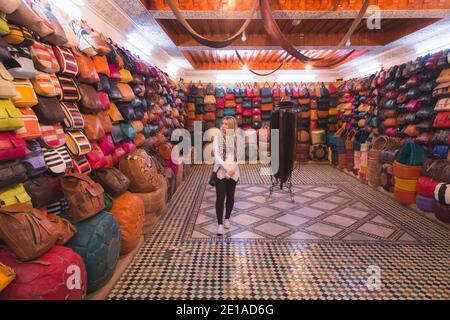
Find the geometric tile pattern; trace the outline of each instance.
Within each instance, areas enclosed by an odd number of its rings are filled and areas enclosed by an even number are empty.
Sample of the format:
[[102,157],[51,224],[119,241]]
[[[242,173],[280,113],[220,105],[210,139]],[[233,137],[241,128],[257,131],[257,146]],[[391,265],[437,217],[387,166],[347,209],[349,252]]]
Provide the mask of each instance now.
[[276,190],[274,195],[269,198],[269,186],[258,186],[239,184],[236,190],[234,211],[232,213],[231,220],[233,228],[225,231],[225,235],[221,237],[216,236],[217,223],[215,211],[215,188],[208,185],[202,185],[204,191],[200,201],[198,210],[194,210],[189,221],[185,240],[205,239],[205,241],[228,239],[232,241],[286,241],[317,242],[330,241],[335,243],[340,241],[363,242],[388,242],[411,243],[422,241],[413,231],[409,231],[393,220],[384,212],[383,208],[363,206],[364,196],[360,194],[355,194],[343,184],[329,185],[295,185],[294,190],[294,203],[291,203],[289,194],[282,190]]
[[[329,166],[321,165],[298,166],[294,169],[293,180],[296,200],[294,207],[282,208],[277,203],[286,196],[278,191],[267,204],[259,200],[268,195],[256,188],[267,188],[270,178],[259,175],[260,165],[242,165],[238,191],[242,197],[235,199],[253,206],[242,205],[232,216],[232,229],[229,235],[220,238],[209,234],[216,229],[204,228],[215,221],[214,206],[210,206],[209,197],[215,195],[206,185],[212,170],[211,166],[199,165],[193,167],[190,174],[171,200],[167,213],[162,217],[110,294],[108,299],[450,299],[450,275],[448,268],[450,261],[450,230],[407,207],[401,205],[388,196],[358,182],[353,178]],[[373,266],[379,268],[379,286],[371,291],[365,284],[373,278],[370,271]],[[304,195],[307,191],[322,194],[316,197]],[[318,203],[334,204],[334,208],[328,205],[312,206]]]

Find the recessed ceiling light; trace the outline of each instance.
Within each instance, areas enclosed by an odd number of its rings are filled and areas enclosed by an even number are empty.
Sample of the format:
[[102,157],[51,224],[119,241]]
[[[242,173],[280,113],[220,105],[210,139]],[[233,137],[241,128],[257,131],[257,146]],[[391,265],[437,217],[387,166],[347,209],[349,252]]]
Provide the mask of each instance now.
[[296,19],[292,20],[292,25],[294,26],[298,26],[301,22],[303,20],[299,19]]
[[349,38],[345,44],[346,47],[350,47],[351,46],[351,42]]
[[306,64],[305,69],[309,70],[313,68],[312,67],[311,64],[307,63],[309,64]]
[[243,71],[248,71],[249,69],[247,65],[245,63],[242,68]]

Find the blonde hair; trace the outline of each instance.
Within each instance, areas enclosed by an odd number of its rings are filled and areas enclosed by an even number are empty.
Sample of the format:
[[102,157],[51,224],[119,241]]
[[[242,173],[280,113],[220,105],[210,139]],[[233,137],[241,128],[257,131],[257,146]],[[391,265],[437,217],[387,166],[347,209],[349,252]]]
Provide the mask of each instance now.
[[[238,127],[236,118],[232,116],[225,116],[222,121],[227,120],[228,130],[233,130],[234,132],[233,136],[234,140],[234,150],[233,155],[236,160],[237,160],[237,146],[236,135],[236,131]],[[220,147],[221,145],[220,152],[222,159],[226,160],[227,140],[227,134],[225,133],[226,134],[222,134],[222,144],[219,144]]]

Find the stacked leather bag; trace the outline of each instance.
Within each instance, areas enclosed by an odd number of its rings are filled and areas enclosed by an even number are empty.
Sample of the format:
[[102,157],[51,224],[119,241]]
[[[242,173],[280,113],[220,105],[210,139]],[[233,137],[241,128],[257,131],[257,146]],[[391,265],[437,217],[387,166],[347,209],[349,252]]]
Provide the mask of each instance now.
[[[291,88],[291,101],[297,101],[300,109],[297,113],[297,149],[296,160],[301,162],[305,162],[311,159],[309,158],[310,144],[310,130],[311,108],[309,93],[306,88],[305,84],[293,84]],[[301,90],[303,86],[304,90]]]
[[401,142],[397,139],[394,140],[393,138],[387,137],[390,141],[385,144],[380,153],[381,173],[380,179],[381,185],[383,189],[389,192],[394,192],[394,186],[393,163],[397,157],[401,147]]
[[417,181],[420,175],[422,163],[423,163],[427,155],[427,151],[421,146],[413,142],[409,141],[401,148],[396,160],[393,163],[394,187],[394,196],[397,201],[404,204],[411,204],[415,203]]
[[215,90],[214,86],[210,83],[206,86],[206,95],[204,99],[204,112],[205,130],[207,130],[215,127],[216,123],[216,105]]
[[316,130],[311,130],[311,138],[310,155],[310,159],[314,161],[322,161],[327,159],[328,157],[328,151],[326,143],[326,134],[324,129],[318,129]]
[[[0,3],[0,10],[8,14],[0,22],[3,38],[0,38],[0,141],[0,192],[2,225],[0,237],[10,248],[1,250],[2,257],[15,257],[25,261],[35,259],[52,263],[52,267],[29,268],[24,265],[14,265],[17,276],[0,296],[6,299],[17,297],[49,298],[49,289],[59,288],[52,299],[81,298],[104,285],[112,276],[120,253],[125,253],[134,249],[142,232],[143,205],[139,198],[115,189],[126,180],[111,173],[122,158],[146,142],[155,152],[167,154],[171,147],[166,145],[166,140],[174,129],[183,127],[188,115],[184,107],[187,93],[185,86],[178,86],[160,70],[143,62],[82,21],[71,24],[63,19],[57,7],[47,3],[9,0]],[[66,292],[67,268],[69,264],[81,266],[82,288],[77,291]],[[167,187],[160,187],[160,199],[166,199]],[[94,181],[101,174],[105,188]],[[125,210],[125,203],[131,203],[136,210]],[[26,280],[23,274],[34,274]],[[20,226],[20,231],[13,229]]]
[[218,85],[215,89],[216,109],[216,122],[215,127],[220,128],[222,120],[224,116],[225,100],[225,90],[223,86],[222,85]]

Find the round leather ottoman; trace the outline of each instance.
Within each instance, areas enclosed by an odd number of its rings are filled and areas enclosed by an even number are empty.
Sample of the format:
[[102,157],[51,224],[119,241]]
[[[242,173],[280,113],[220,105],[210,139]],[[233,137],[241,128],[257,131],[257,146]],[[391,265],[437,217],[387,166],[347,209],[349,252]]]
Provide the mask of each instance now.
[[[446,223],[450,223],[450,206],[445,205],[438,203],[440,202],[435,201],[434,203],[433,212],[435,213],[435,217],[440,220]],[[0,297],[1,299],[1,295]]]
[[[0,261],[15,270],[16,277],[0,294],[0,300],[80,300],[85,299],[87,281],[86,270],[81,256],[68,247],[54,246],[52,249],[40,257],[37,261],[48,262],[49,265],[34,263],[22,263],[18,262],[9,250],[0,248]],[[69,289],[67,284],[74,284],[73,288]],[[78,272],[80,282],[76,283]]]
[[103,287],[111,278],[115,270],[118,260],[120,252],[121,237],[119,225],[115,217],[105,211],[101,211],[99,214],[87,220],[75,224],[77,234],[66,245],[81,255],[85,264],[88,278],[87,287],[87,292],[91,293]]
[[416,196],[415,192],[407,191],[400,189],[399,189],[394,186],[394,198],[399,202],[403,204],[411,204],[415,203],[416,199],[415,194]]
[[121,243],[120,254],[124,255],[135,249],[139,242],[142,232],[144,220],[144,206],[143,202],[140,198],[129,192],[127,192],[114,199],[113,205],[110,212],[117,220],[119,224],[121,233]]
[[139,197],[143,202],[145,210],[145,215],[150,215],[154,214],[159,215],[162,213],[166,206],[167,200],[167,192],[168,188],[166,179],[161,176],[160,179],[159,186],[156,191],[148,193],[134,193],[134,195]]
[[434,198],[431,198],[423,196],[419,194],[416,194],[416,204],[419,209],[425,212],[433,212],[434,205],[435,201]]

